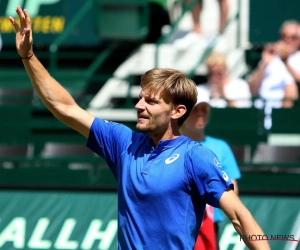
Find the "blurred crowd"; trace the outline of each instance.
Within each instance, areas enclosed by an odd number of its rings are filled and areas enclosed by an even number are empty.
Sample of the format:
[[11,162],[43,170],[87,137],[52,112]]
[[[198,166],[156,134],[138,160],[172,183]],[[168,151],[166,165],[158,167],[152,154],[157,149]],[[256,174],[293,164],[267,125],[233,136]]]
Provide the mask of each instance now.
[[261,59],[255,69],[245,80],[237,78],[235,79],[230,78],[225,55],[220,53],[213,52],[206,60],[207,76],[207,82],[199,86],[209,93],[211,100],[210,104],[214,107],[235,107],[240,108],[252,106],[251,97],[259,97],[262,99],[254,103],[256,107],[278,108],[283,107],[292,107],[299,96],[299,92],[300,72],[300,54],[299,50],[300,42],[300,24],[294,20],[288,20],[283,23],[280,29],[280,37],[278,41],[274,43],[267,44],[263,50],[261,55]]
[[[261,54],[261,59],[255,69],[245,79],[237,78],[231,78],[225,54],[213,52],[206,60],[207,78],[207,83],[197,82],[201,87],[201,91],[207,92],[211,98],[210,103],[212,107],[232,107],[243,108],[252,106],[252,99],[258,97],[261,99],[255,101],[254,106],[258,108],[265,108],[267,115],[272,108],[288,107],[292,107],[299,96],[300,68],[300,52],[298,51],[300,46],[300,25],[298,21],[294,20],[286,20],[279,29],[279,38],[277,42],[266,44]],[[191,10],[192,22],[192,28],[189,33],[173,42],[174,46],[181,49],[187,48],[193,44],[199,44],[199,46],[208,43],[202,33],[201,16],[203,1],[199,0]],[[152,40],[148,38],[148,42],[155,42],[161,34],[160,31],[164,25],[169,24],[170,20],[168,17],[166,0],[150,0],[152,8],[152,24],[156,29],[155,37],[150,34]],[[229,5],[227,0],[218,0],[220,12],[219,27],[219,32],[221,32],[225,25],[228,17]],[[191,3],[191,0],[184,0],[185,4]],[[159,15],[164,18],[159,20]]]
[[[226,56],[222,54],[213,52],[206,61],[207,75],[208,82],[200,86],[209,92],[211,100],[211,106],[216,107],[235,107],[239,108],[251,106],[251,97],[259,97],[266,102],[267,106],[278,108],[281,107],[293,107],[293,100],[298,100],[299,92],[299,84],[297,84],[300,80],[300,54],[299,50],[300,42],[300,24],[294,20],[288,20],[283,23],[280,29],[280,37],[278,41],[274,43],[267,44],[263,50],[261,55],[261,59],[254,70],[245,80],[241,79],[231,79],[229,75],[228,68],[226,62]],[[259,107],[261,102],[256,102],[255,106]]]

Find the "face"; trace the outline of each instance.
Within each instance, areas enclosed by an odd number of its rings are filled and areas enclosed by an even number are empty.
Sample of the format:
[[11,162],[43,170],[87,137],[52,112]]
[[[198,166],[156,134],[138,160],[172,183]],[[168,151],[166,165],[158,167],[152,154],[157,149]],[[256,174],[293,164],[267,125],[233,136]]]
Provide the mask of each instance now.
[[289,24],[291,25],[286,25],[282,28],[281,33],[281,41],[287,42],[286,43],[289,45],[293,46],[295,49],[296,50],[298,49],[300,44],[299,33],[299,27],[296,25]]
[[140,131],[148,133],[163,133],[168,127],[170,123],[173,108],[172,108],[171,104],[167,104],[161,97],[160,99],[159,92],[156,96],[152,96],[146,95],[148,94],[143,91],[142,90],[139,97],[140,99],[136,106],[138,119],[136,127]]
[[208,78],[209,82],[215,84],[219,85],[223,85],[223,84],[227,77],[227,71],[226,67],[218,65],[214,65],[210,67],[209,66],[208,73]]
[[209,114],[210,108],[208,104],[203,102],[198,104],[193,108],[193,109],[184,124],[186,129],[192,129],[190,130],[200,129],[204,129],[208,121]]

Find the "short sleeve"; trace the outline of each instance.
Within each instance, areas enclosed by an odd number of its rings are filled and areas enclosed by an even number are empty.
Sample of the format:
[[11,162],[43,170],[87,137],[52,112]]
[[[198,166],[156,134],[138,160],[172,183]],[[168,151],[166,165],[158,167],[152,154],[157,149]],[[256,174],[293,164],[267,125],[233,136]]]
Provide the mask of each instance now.
[[222,156],[219,156],[222,166],[224,170],[228,175],[230,179],[234,179],[235,180],[241,178],[241,174],[237,163],[234,155],[229,145],[224,141],[223,140],[222,147]]
[[286,70],[284,74],[283,73],[284,83],[285,85],[289,85],[294,84],[295,80],[294,82],[294,79],[290,73]]
[[234,189],[233,185],[230,179],[225,171],[222,167],[220,162],[216,155],[209,149],[201,145],[198,145],[189,150],[186,157],[186,165],[188,173],[188,178],[191,185],[196,185],[197,188],[204,202],[214,207],[219,208],[219,200],[223,193],[229,188]]
[[109,122],[98,118],[95,118],[90,129],[90,132],[87,143],[87,147],[105,159],[112,171],[116,177],[116,169],[118,164],[118,160],[119,160],[122,153],[127,147],[131,141],[133,133],[133,131],[124,125],[113,122]]

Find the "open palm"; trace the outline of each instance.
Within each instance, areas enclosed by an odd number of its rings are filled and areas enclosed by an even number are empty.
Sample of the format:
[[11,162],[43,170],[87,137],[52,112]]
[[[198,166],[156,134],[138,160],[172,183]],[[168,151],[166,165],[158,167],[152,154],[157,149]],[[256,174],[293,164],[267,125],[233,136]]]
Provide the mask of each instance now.
[[19,54],[22,58],[26,58],[30,57],[33,53],[32,46],[32,32],[31,27],[30,18],[26,9],[24,11],[18,6],[16,10],[20,20],[20,27],[13,17],[10,16],[9,19],[12,24],[13,25],[16,32],[16,48]]

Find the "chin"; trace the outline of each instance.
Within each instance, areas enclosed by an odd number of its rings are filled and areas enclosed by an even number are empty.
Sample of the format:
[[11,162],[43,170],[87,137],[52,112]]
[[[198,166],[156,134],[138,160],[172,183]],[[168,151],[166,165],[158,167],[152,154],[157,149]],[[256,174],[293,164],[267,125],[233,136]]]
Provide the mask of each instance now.
[[145,133],[151,133],[155,131],[156,131],[156,129],[149,127],[149,126],[137,123],[136,128],[137,130]]
[[148,132],[147,126],[137,123],[136,125],[136,129],[143,132]]

